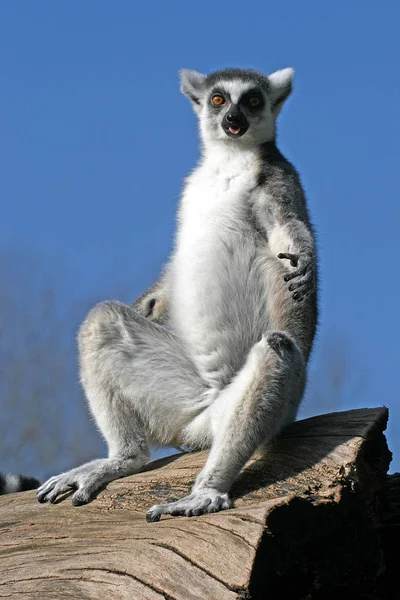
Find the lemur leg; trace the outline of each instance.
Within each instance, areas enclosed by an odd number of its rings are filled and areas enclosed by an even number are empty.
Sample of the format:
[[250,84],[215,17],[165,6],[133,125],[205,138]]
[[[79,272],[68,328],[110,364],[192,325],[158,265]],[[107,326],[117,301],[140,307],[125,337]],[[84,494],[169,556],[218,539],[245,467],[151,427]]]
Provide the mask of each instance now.
[[71,502],[75,505],[87,503],[100,487],[113,480],[140,471],[149,459],[148,439],[171,445],[182,443],[181,433],[185,426],[203,410],[209,403],[204,393],[206,388],[193,364],[186,355],[178,340],[164,328],[147,320],[133,309],[118,302],[104,302],[90,312],[79,333],[79,344],[81,376],[91,411],[108,445],[109,458],[95,460],[50,479],[39,488],[37,495],[39,502],[54,502],[58,495],[72,488],[77,489]]
[[[213,405],[197,418],[206,425],[205,419],[208,415],[213,438],[213,442],[207,463],[197,478],[191,494],[179,501],[168,504],[153,506],[147,514],[147,521],[158,521],[161,514],[184,515],[188,516],[217,511],[231,506],[228,494],[229,489],[243,466],[259,446],[276,435],[285,423],[293,402],[298,403],[303,393],[305,382],[305,368],[303,358],[296,344],[290,336],[280,331],[274,331],[266,334],[251,350],[244,366],[231,383],[220,394]],[[189,438],[196,427],[196,420],[186,428]]]

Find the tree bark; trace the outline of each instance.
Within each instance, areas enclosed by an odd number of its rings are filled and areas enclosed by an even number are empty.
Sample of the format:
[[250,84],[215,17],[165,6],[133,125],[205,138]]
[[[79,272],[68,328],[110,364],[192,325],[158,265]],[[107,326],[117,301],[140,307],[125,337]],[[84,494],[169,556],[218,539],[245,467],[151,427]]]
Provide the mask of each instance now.
[[262,454],[253,457],[244,468],[232,490],[235,507],[229,511],[189,518],[164,517],[159,523],[146,524],[144,513],[152,504],[178,499],[187,493],[208,454],[204,452],[183,454],[152,462],[144,472],[112,483],[89,505],[73,508],[67,497],[53,505],[38,505],[32,491],[0,497],[0,598],[13,597],[50,599],[211,600],[300,598],[381,597],[373,594],[384,593],[389,539],[399,532],[399,478],[388,485],[386,476],[391,457],[384,434],[388,415],[386,408],[356,410],[319,416],[294,423]]

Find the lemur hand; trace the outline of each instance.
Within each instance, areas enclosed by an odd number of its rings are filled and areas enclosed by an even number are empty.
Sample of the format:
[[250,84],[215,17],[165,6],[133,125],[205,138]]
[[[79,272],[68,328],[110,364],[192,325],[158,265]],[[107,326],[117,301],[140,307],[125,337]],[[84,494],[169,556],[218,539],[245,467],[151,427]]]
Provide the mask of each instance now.
[[293,292],[293,299],[299,302],[303,300],[315,290],[316,284],[314,260],[312,256],[308,255],[302,256],[298,254],[284,253],[278,253],[278,259],[289,259],[292,267],[297,267],[295,271],[289,273],[284,276],[284,281],[287,282],[299,277],[299,279],[289,285],[289,291]]

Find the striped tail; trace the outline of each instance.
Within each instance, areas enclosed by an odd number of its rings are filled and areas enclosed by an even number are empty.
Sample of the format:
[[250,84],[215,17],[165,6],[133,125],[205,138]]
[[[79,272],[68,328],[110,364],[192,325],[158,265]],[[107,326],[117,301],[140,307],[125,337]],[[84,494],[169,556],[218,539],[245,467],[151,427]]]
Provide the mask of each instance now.
[[35,489],[40,485],[40,481],[32,477],[28,477],[21,475],[8,474],[4,474],[0,473],[0,495],[23,491]]

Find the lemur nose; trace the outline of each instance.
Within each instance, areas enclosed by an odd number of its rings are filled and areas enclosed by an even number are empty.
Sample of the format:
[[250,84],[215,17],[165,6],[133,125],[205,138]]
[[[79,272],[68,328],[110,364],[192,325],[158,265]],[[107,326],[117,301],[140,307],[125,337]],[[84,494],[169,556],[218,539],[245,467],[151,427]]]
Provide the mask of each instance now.
[[226,120],[229,124],[233,124],[239,122],[240,118],[240,115],[236,113],[228,113],[226,116]]

